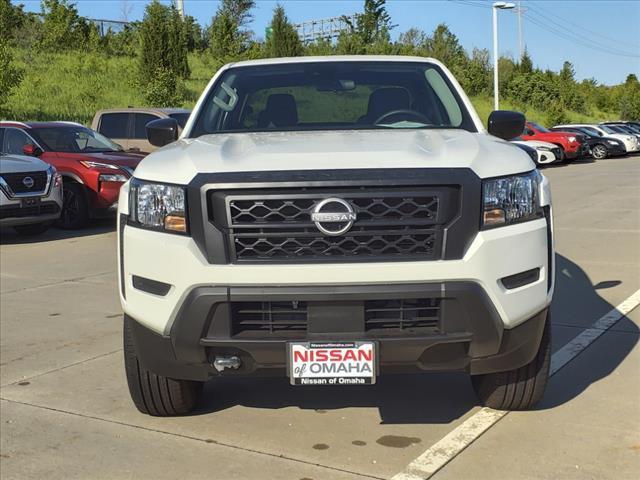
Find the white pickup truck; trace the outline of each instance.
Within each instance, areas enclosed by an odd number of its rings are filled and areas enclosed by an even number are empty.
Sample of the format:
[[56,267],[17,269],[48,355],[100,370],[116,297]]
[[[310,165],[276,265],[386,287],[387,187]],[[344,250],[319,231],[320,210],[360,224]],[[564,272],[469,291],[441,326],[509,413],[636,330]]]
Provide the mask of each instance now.
[[412,57],[340,56],[260,60],[226,65],[211,80],[179,138],[177,121],[165,118],[147,124],[148,140],[161,148],[144,159],[120,192],[118,229],[120,293],[124,313],[125,366],[131,396],[139,411],[158,416],[184,414],[196,407],[205,380],[226,376],[286,375],[293,386],[374,384],[379,376],[396,372],[467,371],[482,403],[500,409],[528,409],[542,397],[548,377],[550,350],[549,308],[553,290],[554,255],[550,188],[527,154],[506,141],[522,133],[525,118],[517,112],[493,111],[487,132],[464,92],[449,71],[436,60]]

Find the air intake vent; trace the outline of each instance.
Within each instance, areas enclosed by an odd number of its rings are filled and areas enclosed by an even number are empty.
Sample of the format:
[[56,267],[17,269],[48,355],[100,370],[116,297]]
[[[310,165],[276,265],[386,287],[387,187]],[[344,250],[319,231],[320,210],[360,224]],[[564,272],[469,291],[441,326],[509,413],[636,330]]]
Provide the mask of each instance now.
[[403,331],[407,330],[418,331],[425,333],[438,333],[440,329],[440,309],[441,299],[437,298],[429,299],[374,300],[365,302],[365,326],[367,331],[376,330],[394,330]]
[[307,328],[307,302],[289,301],[281,302],[234,302],[231,309],[233,334],[237,335],[245,332],[278,333],[305,332]]

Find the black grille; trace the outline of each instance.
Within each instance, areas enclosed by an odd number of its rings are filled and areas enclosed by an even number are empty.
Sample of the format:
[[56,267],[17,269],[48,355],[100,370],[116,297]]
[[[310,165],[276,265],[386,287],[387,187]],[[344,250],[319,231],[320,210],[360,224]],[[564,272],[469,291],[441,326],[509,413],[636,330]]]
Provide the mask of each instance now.
[[[248,200],[232,199],[229,203],[231,226],[248,225],[256,225],[274,223],[290,223],[309,222],[313,207],[322,199],[316,198],[300,198],[298,199]],[[363,197],[347,198],[352,205],[360,221],[377,220],[413,221],[417,219],[428,219],[435,220],[438,210],[438,197],[434,195],[424,196],[398,196]]]
[[240,235],[235,236],[235,248],[237,257],[241,259],[289,259],[299,257],[303,257],[307,259],[315,259],[358,256],[365,257],[383,257],[413,255],[433,256],[436,243],[436,233],[432,231],[393,231],[387,232],[372,233],[365,231],[354,235],[346,234],[338,237],[322,236],[315,234],[301,234],[294,236],[288,235],[284,236],[270,235],[257,236],[253,235],[246,236]]
[[24,207],[16,206],[5,206],[0,208],[0,219],[11,218],[21,218],[25,217],[59,213],[59,208],[56,202],[44,202],[37,206]]
[[[387,189],[374,188],[343,190],[314,189],[275,193],[271,191],[247,194],[240,192],[210,192],[210,219],[228,234],[228,244],[232,262],[294,261],[341,261],[412,260],[433,260],[441,257],[443,225],[457,212],[458,190],[454,187],[422,188],[420,187]],[[339,198],[349,203],[356,215],[356,220],[348,231],[338,236],[324,235],[311,219],[311,214],[318,203],[327,198]],[[347,223],[324,223],[325,229],[338,230]]]
[[441,298],[428,298],[426,299],[373,300],[365,302],[365,327],[367,331],[376,330],[414,330],[426,333],[438,333],[440,329],[440,308]]
[[306,331],[307,327],[307,302],[287,301],[281,302],[236,302],[231,304],[231,311],[233,334],[238,335],[245,332],[274,333],[288,333]]
[[[45,191],[47,180],[47,171],[39,171],[38,172],[2,173],[2,177],[8,185],[13,193],[27,193],[32,192],[36,193]],[[29,189],[23,182],[26,177],[30,177],[34,183]]]
[[[440,332],[440,298],[420,298],[414,299],[363,300],[365,333],[372,334],[380,333],[384,334],[405,333],[436,334]],[[308,322],[307,301],[292,301],[264,302],[231,302],[232,335],[272,334],[292,338],[305,338]]]

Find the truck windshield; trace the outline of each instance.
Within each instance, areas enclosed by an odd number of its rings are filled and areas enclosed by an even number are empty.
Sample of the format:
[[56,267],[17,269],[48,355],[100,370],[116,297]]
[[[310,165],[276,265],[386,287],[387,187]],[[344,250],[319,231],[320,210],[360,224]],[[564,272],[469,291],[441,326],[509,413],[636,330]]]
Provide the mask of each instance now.
[[195,137],[207,134],[230,132],[300,131],[310,130],[385,129],[459,128],[476,132],[475,125],[457,92],[439,67],[430,63],[377,61],[330,61],[326,62],[307,62],[234,67],[226,70],[213,87],[198,112],[196,121],[189,135]]

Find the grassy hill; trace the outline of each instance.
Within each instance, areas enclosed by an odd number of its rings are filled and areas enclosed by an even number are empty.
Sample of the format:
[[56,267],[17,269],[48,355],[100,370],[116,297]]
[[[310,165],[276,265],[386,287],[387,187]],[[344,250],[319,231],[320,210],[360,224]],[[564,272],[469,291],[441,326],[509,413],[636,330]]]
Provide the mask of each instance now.
[[[75,121],[89,125],[96,111],[105,108],[133,106],[147,106],[136,84],[137,60],[129,57],[114,57],[93,53],[74,52],[70,53],[48,54],[16,49],[16,64],[25,71],[23,81],[10,98],[7,105],[10,119],[22,121],[64,120]],[[204,55],[192,54],[189,58],[192,75],[185,83],[185,99],[181,107],[192,108],[215,71],[215,66]],[[577,122],[595,122],[617,117],[613,112],[593,111],[586,115],[568,111],[569,120]],[[503,99],[500,108],[524,111],[528,119],[545,124],[546,113],[534,109],[518,107]],[[485,122],[493,107],[492,97],[484,96],[471,99],[481,118]]]

